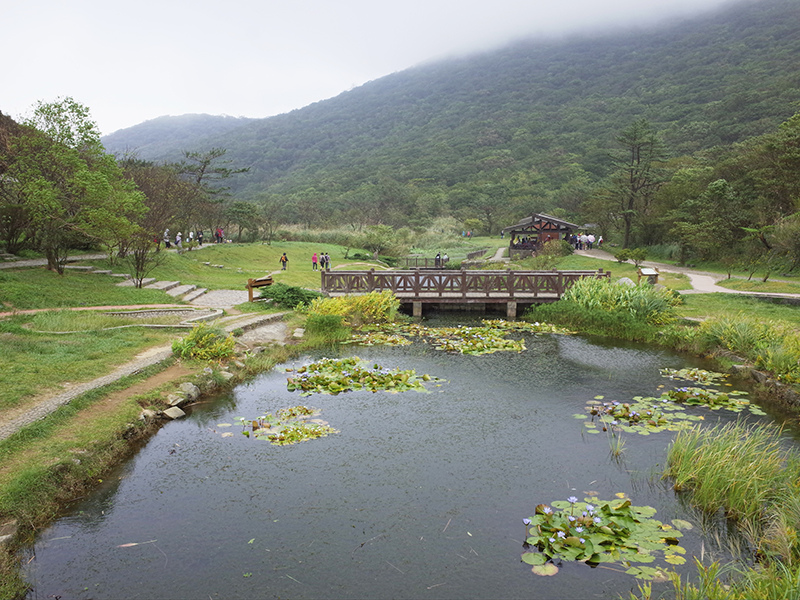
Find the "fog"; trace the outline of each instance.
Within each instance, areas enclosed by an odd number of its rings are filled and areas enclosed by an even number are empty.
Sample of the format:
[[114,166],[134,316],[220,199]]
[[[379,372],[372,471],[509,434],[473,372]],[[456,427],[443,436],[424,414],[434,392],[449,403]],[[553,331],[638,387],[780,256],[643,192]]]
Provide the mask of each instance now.
[[397,71],[431,60],[489,49],[523,38],[549,39],[567,34],[604,31],[633,26],[651,26],[666,19],[686,18],[723,5],[727,0],[574,0],[497,0],[488,3],[475,0],[407,0],[387,4],[370,0],[266,0],[233,0],[226,2],[168,0],[121,3],[93,0],[28,0],[4,8],[0,53],[5,56],[0,111],[21,120],[38,100],[49,102],[68,95],[89,107],[103,135],[163,115],[199,113],[265,117],[293,110]]

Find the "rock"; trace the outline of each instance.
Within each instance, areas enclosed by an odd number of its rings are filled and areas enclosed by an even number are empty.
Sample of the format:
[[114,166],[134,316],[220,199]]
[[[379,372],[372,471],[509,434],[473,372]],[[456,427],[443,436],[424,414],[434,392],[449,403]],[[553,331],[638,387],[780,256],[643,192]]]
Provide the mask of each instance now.
[[15,536],[17,532],[18,526],[18,522],[15,520],[10,520],[0,524],[0,547],[11,540]]
[[139,420],[146,421],[154,419],[157,415],[156,411],[149,409],[143,409],[139,416]]
[[631,280],[631,279],[627,277],[624,277],[619,279],[616,283],[618,285],[632,286],[636,286],[636,283]]
[[298,328],[294,330],[293,337],[295,338],[303,338],[305,330],[302,328]]
[[180,385],[180,389],[185,395],[188,401],[192,401],[197,399],[201,394],[201,390],[197,386],[190,382],[186,382]]
[[165,417],[172,419],[178,419],[183,417],[187,414],[178,407],[172,407],[162,412]]
[[219,374],[223,379],[228,380],[232,379],[234,376],[233,374],[227,371],[221,371]]
[[238,360],[236,360],[235,362],[234,360],[234,365],[238,368],[242,369],[245,368],[246,365],[242,362]]
[[170,394],[167,398],[168,403],[172,407],[181,407],[188,403],[189,399],[185,395],[179,394]]
[[759,383],[764,384],[768,378],[766,374],[755,369],[751,369],[750,373],[753,378]]

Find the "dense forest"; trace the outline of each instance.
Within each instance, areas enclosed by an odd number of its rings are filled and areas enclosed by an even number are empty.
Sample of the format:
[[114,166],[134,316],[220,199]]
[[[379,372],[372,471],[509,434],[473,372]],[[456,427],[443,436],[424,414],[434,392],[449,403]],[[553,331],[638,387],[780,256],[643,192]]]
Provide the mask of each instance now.
[[155,119],[101,139],[106,151],[116,156],[123,173],[143,193],[151,214],[159,207],[160,216],[148,228],[178,219],[182,228],[224,224],[246,237],[271,236],[284,224],[363,231],[382,226],[381,235],[407,227],[417,231],[448,219],[451,228],[491,234],[533,212],[549,213],[579,223],[593,223],[606,239],[624,246],[667,246],[682,260],[711,258],[733,248],[759,260],[786,259],[800,193],[797,184],[800,86],[796,57],[800,55],[800,4],[794,0],[745,0],[704,15],[655,27],[545,41],[523,41],[495,51],[424,65],[378,79],[338,96],[283,115],[257,120],[193,115]]

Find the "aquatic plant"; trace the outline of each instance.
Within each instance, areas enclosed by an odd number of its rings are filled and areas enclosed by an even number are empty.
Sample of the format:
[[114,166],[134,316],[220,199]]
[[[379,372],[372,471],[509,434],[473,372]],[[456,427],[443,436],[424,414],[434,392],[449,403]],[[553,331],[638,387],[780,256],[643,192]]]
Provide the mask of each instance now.
[[383,368],[377,364],[370,367],[356,356],[339,359],[325,358],[297,369],[287,369],[287,373],[294,371],[295,375],[287,379],[287,390],[292,391],[301,390],[303,397],[315,393],[323,393],[335,395],[348,391],[359,390],[400,392],[412,390],[422,392],[427,391],[422,383],[436,379],[428,375],[417,376],[415,371]]
[[545,323],[537,323],[497,320],[483,320],[483,327],[445,327],[431,328],[416,324],[388,324],[361,328],[360,332],[353,335],[351,342],[366,345],[384,344],[389,345],[404,345],[409,343],[408,338],[418,337],[432,344],[437,349],[449,352],[472,355],[488,354],[500,351],[509,351],[520,352],[526,349],[524,340],[510,340],[505,337],[510,332],[521,332],[533,334],[546,333],[572,333],[568,330]]
[[[248,420],[243,417],[238,419],[242,425],[242,433],[245,437],[269,441],[272,445],[288,445],[327,436],[332,433],[339,433],[336,429],[330,427],[328,423],[319,419],[309,420],[320,414],[319,410],[306,407],[302,405],[278,410],[275,415],[268,413],[257,418]],[[219,423],[216,427],[220,429],[231,427],[230,423]],[[232,433],[227,432],[222,434],[223,437],[232,437]]]
[[587,497],[581,502],[574,495],[565,500],[536,505],[534,516],[523,519],[526,530],[525,551],[520,559],[532,567],[532,572],[541,575],[553,575],[559,571],[554,561],[581,561],[593,566],[603,563],[618,563],[627,568],[625,572],[641,579],[653,579],[664,574],[663,569],[643,565],[655,561],[660,552],[666,562],[675,565],[684,563],[685,549],[678,545],[678,540],[682,535],[678,529],[653,518],[657,510],[648,506],[635,506],[622,493],[617,501],[607,501],[594,497]]

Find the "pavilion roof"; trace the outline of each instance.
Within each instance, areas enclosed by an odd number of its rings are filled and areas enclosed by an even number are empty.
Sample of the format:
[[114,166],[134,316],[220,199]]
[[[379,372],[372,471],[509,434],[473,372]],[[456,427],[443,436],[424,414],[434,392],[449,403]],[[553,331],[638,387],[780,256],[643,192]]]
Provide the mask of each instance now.
[[559,231],[570,230],[575,230],[580,228],[580,226],[546,214],[532,214],[531,216],[523,218],[521,221],[514,225],[504,228],[502,232],[510,232],[539,230],[542,222],[548,222],[557,226]]

